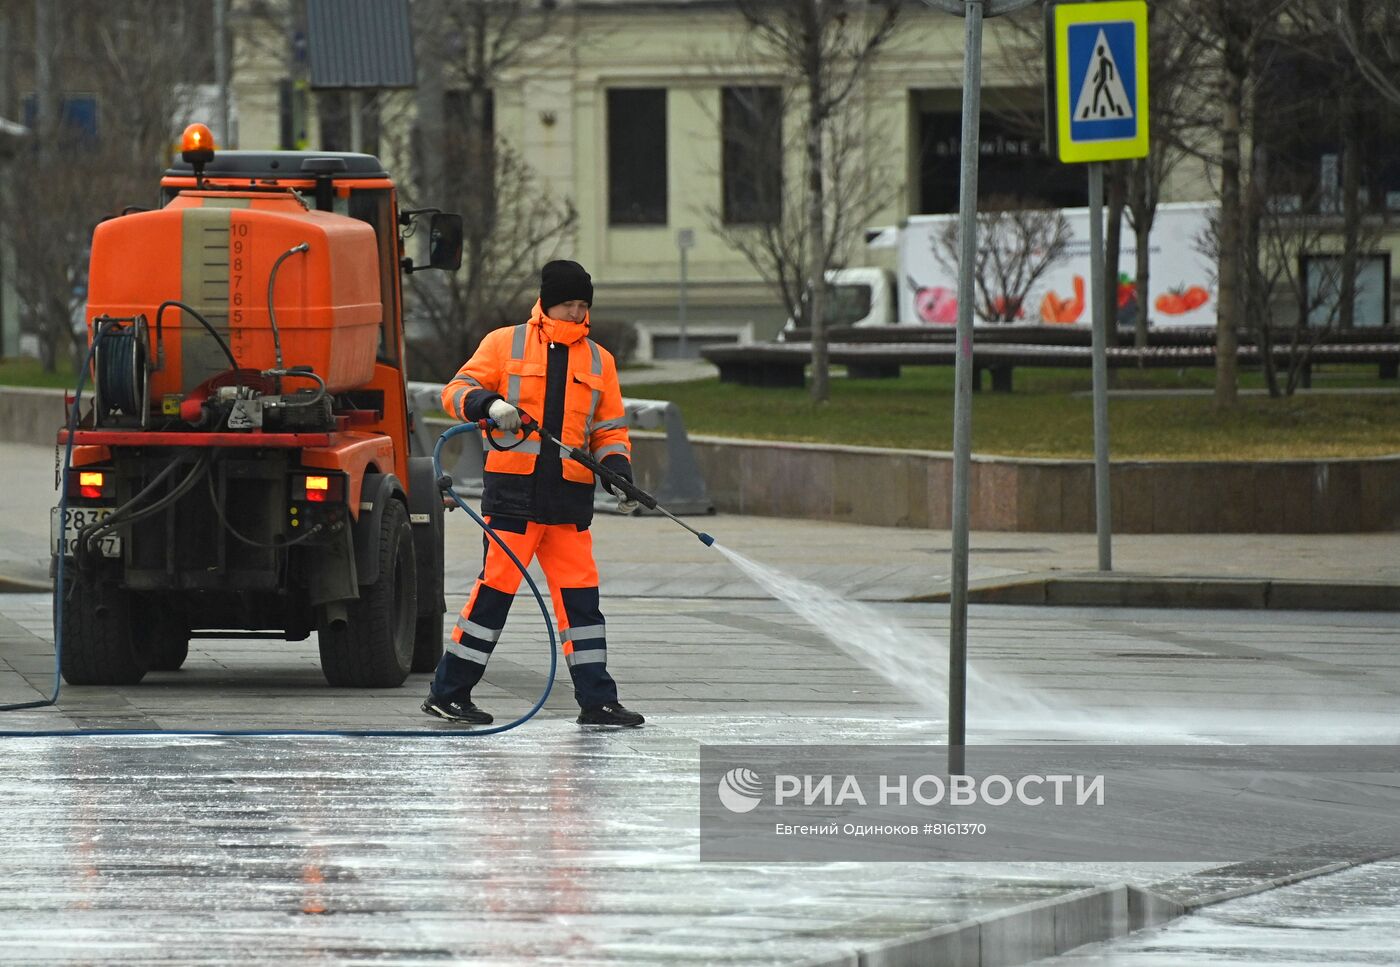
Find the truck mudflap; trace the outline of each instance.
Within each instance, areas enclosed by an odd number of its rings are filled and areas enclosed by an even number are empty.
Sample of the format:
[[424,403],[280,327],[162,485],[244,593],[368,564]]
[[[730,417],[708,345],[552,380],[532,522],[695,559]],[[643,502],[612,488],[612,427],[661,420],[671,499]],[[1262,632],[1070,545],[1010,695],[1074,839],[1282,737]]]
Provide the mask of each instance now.
[[419,581],[418,588],[418,613],[420,617],[445,613],[444,566],[445,562],[444,543],[445,518],[442,494],[437,485],[431,457],[414,457],[409,459],[409,508],[413,531]]
[[357,580],[361,586],[374,584],[379,578],[378,540],[383,514],[388,501],[397,499],[407,505],[407,496],[402,485],[394,474],[366,473],[363,479],[360,496],[359,514],[353,529]]

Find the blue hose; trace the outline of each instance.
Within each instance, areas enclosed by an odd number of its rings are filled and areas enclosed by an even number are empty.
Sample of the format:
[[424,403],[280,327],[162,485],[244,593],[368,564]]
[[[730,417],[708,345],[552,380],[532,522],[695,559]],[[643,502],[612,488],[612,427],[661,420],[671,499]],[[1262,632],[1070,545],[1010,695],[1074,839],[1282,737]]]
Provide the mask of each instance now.
[[[84,384],[98,343],[104,334],[105,327],[99,326],[89,347],[83,363],[79,370],[74,399],[67,415],[67,437],[63,467],[59,480],[59,495],[58,516],[62,536],[66,539],[67,531],[64,525],[67,506],[67,476],[70,469],[74,439]],[[0,705],[0,712],[47,707],[56,704],[61,690],[61,652],[63,637],[62,625],[66,552],[58,556],[53,603],[53,616],[55,635],[54,679],[53,694],[46,700]],[[44,733],[0,733],[22,735]]]
[[[550,645],[550,668],[545,685],[537,701],[525,714],[506,724],[485,729],[467,730],[439,728],[427,730],[342,729],[314,730],[309,729],[255,730],[225,729],[183,730],[135,729],[25,730],[0,731],[0,737],[42,737],[91,735],[277,737],[288,736],[407,737],[477,737],[502,733],[517,727],[535,716],[543,706],[553,688],[557,670],[558,648],[555,630],[544,597],[525,566],[483,518],[470,508],[450,485],[448,490],[456,502],[510,558],[520,571],[535,597],[543,615]],[[0,712],[40,708],[56,705],[61,689],[62,620],[66,554],[60,554],[57,561],[54,602],[55,655],[53,695],[47,699],[0,706]],[[68,434],[60,484],[59,521],[63,521],[67,505],[67,481],[83,387],[96,345],[104,333],[99,327],[78,375],[75,397],[68,416]],[[450,428],[442,434],[435,445],[432,457],[435,480],[442,478],[440,454],[446,440],[458,433],[477,430],[476,424],[462,424]]]
[[[550,646],[550,666],[545,686],[534,706],[522,716],[505,725],[482,730],[460,731],[453,733],[459,735],[488,735],[507,731],[520,725],[532,718],[543,706],[553,688],[557,669],[558,649],[554,627],[544,598],[525,565],[491,527],[485,519],[474,511],[449,484],[447,489],[458,506],[463,509],[508,556],[520,571],[535,597],[544,619]],[[441,481],[443,475],[439,456],[446,441],[459,433],[470,431],[480,432],[478,426],[472,423],[464,423],[449,428],[438,439],[432,455],[434,478]]]

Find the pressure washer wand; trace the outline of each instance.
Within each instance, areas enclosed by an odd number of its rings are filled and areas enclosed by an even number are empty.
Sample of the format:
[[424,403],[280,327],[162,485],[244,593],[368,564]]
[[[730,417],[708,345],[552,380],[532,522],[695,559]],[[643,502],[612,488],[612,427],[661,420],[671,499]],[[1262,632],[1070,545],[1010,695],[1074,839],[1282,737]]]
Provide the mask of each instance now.
[[[715,539],[709,534],[696,530],[660,505],[655,497],[642,490],[631,481],[609,469],[582,448],[569,448],[537,422],[521,409],[522,426],[521,431],[525,436],[534,431],[544,440],[557,446],[571,458],[583,465],[602,478],[612,487],[651,510],[657,511],[695,536],[706,546],[713,546]],[[479,422],[484,430],[494,426],[494,421],[487,419]]]

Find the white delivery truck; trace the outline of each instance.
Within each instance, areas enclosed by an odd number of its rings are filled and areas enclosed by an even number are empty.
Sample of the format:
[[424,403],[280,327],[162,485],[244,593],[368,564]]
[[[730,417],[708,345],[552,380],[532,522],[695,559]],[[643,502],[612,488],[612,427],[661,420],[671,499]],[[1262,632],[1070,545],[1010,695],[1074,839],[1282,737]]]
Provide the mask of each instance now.
[[[937,257],[937,242],[957,215],[912,216],[903,226],[883,232],[871,245],[888,244],[892,233],[897,251],[897,271],[861,266],[831,271],[826,276],[833,289],[827,316],[830,325],[955,325],[958,309],[956,269]],[[1150,239],[1149,318],[1154,325],[1214,325],[1216,321],[1216,267],[1205,242],[1215,206],[1199,203],[1175,203],[1158,207]],[[1071,235],[1064,252],[1027,293],[1015,322],[1031,325],[1055,324],[1088,325],[1091,314],[1088,298],[1089,240],[1087,209],[1064,209]],[[1134,280],[1137,240],[1125,215],[1119,263],[1119,293],[1113,316],[1126,325],[1136,316]],[[991,321],[976,315],[976,323]]]

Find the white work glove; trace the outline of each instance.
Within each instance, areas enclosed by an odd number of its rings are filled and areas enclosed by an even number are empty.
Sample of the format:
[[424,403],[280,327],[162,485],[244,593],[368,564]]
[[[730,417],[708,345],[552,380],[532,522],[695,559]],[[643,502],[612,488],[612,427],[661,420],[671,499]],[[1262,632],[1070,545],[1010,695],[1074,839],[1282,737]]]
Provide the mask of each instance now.
[[488,409],[488,415],[500,430],[508,432],[517,432],[521,426],[520,414],[516,407],[510,404],[503,399],[497,399],[491,403]]
[[629,498],[623,493],[617,494],[617,509],[620,514],[627,515],[632,515],[639,509],[640,505],[639,501]]

